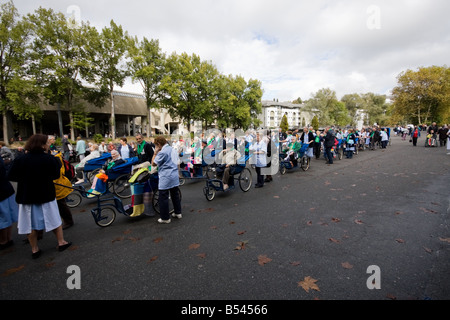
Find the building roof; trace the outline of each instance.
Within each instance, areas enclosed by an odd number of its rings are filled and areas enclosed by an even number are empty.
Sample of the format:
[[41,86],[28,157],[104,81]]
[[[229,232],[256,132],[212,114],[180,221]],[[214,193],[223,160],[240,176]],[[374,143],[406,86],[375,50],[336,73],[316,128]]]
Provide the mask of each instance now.
[[[113,93],[115,105],[115,114],[118,115],[143,116],[148,116],[148,111],[145,98],[143,95],[136,94],[117,91],[114,91]],[[110,99],[107,99],[105,105],[102,107],[97,107],[94,105],[85,101],[83,103],[86,108],[86,111],[90,113],[105,114],[111,114],[111,106]],[[45,111],[51,111],[56,110],[57,106],[53,106],[48,104],[42,104],[41,109]]]
[[264,101],[262,101],[262,106],[265,107],[277,107],[288,108],[295,109],[302,108],[305,106],[302,104],[295,104],[291,102],[282,102],[266,100]]

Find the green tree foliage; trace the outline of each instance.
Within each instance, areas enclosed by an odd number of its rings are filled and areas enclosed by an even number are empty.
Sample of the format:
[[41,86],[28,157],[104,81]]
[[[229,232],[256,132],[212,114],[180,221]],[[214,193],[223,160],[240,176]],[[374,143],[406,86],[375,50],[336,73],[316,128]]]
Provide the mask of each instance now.
[[161,90],[160,85],[163,78],[166,74],[166,57],[159,45],[159,40],[150,39],[149,41],[145,36],[141,42],[135,37],[130,39],[128,54],[129,60],[128,65],[133,82],[138,82],[141,84],[149,112],[147,134],[151,134],[151,115],[150,108],[160,108],[159,102],[161,99]]
[[202,121],[213,109],[215,97],[213,93],[214,88],[210,85],[219,74],[215,66],[206,61],[202,61],[198,55],[189,55],[186,53],[179,55],[174,53],[167,58],[167,73],[161,81],[161,89],[164,96],[162,100],[172,118],[180,118],[190,130],[193,121]]
[[92,40],[89,47],[91,54],[91,62],[94,69],[95,77],[95,83],[97,87],[108,89],[111,106],[111,117],[110,119],[112,138],[115,139],[116,130],[115,113],[115,108],[113,92],[115,86],[123,86],[127,77],[129,72],[126,66],[125,58],[127,53],[129,42],[129,37],[127,32],[123,30],[122,26],[118,25],[111,19],[109,27],[103,28],[101,33],[96,35],[94,30],[92,30]]
[[216,119],[220,128],[232,128],[236,129],[240,128],[246,130],[251,127],[256,127],[260,126],[261,122],[256,116],[262,112],[262,107],[261,100],[263,92],[259,81],[251,79],[247,82],[242,76],[234,76],[230,75],[227,77],[223,77],[222,88],[222,94],[220,97],[219,106],[220,106],[216,114]]
[[311,124],[314,129],[314,130],[318,130],[319,128],[319,121],[317,117],[318,116],[314,116],[311,122]]
[[283,116],[281,120],[280,127],[282,130],[282,132],[287,132],[289,130],[289,126],[288,121],[286,114],[284,115]]
[[33,36],[31,56],[30,71],[37,80],[37,84],[43,88],[43,94],[50,104],[60,104],[69,112],[71,132],[71,139],[74,140],[73,114],[75,107],[75,102],[76,97],[83,94],[82,76],[90,71],[90,62],[87,58],[85,51],[86,32],[90,29],[87,25],[83,24],[82,26],[75,28],[70,24],[62,13],[40,7],[34,14],[28,14],[27,19],[31,24],[33,31]]
[[449,109],[450,97],[450,69],[447,67],[432,66],[430,67],[420,67],[417,71],[407,70],[401,73],[398,77],[398,85],[392,90],[393,102],[393,115],[395,119],[401,122],[408,122],[418,124],[433,122],[444,124],[450,122],[450,113]]
[[19,20],[19,15],[17,10],[11,1],[0,5],[0,111],[3,117],[3,134],[5,143],[9,144],[8,133],[8,120],[7,122],[8,111],[12,111],[19,119],[28,119],[39,115],[40,111],[38,104],[38,89],[34,84],[33,79],[28,76],[26,70],[28,50],[28,43],[30,35],[30,27],[23,19]]

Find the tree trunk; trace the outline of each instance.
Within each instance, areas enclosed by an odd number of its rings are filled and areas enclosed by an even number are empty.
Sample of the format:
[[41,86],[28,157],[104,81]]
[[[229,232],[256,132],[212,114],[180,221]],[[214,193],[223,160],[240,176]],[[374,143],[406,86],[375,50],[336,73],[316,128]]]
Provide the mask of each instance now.
[[31,117],[32,127],[33,136],[35,133],[36,135],[36,127],[35,118],[33,114]]
[[70,134],[72,142],[73,141],[75,141],[75,132],[73,124],[73,111],[70,111],[69,114],[70,130]]
[[116,138],[116,130],[115,111],[115,107],[114,100],[113,91],[114,90],[110,89],[111,111],[111,116],[110,120],[111,124],[111,129],[112,139],[115,140]]
[[148,107],[148,113],[147,130],[147,137],[151,137],[151,109],[152,108]]
[[7,117],[7,110],[4,110],[3,113],[3,135],[5,144],[8,146],[10,145],[9,142],[8,134]]

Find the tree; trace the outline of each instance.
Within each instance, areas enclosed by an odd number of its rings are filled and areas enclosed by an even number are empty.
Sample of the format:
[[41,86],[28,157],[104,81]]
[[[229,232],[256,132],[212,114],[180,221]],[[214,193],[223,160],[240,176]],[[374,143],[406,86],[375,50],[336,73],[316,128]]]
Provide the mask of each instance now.
[[113,92],[115,86],[123,86],[126,78],[129,74],[124,60],[127,53],[129,42],[128,34],[123,30],[122,26],[118,25],[111,19],[109,28],[107,27],[103,28],[101,33],[96,36],[94,31],[92,34],[92,41],[90,45],[91,59],[96,76],[95,83],[99,88],[108,88],[111,107],[111,116],[110,121],[112,137],[114,140],[116,137],[115,106]]
[[360,95],[364,102],[364,108],[366,115],[368,119],[369,125],[375,124],[376,123],[380,125],[384,125],[387,121],[387,111],[388,107],[386,103],[386,96],[372,93],[371,92]]
[[362,98],[360,94],[354,93],[352,94],[347,94],[342,97],[340,101],[344,103],[350,117],[350,124],[355,126],[358,120],[357,118],[358,112],[359,111],[363,111],[365,107],[365,102]]
[[142,41],[138,41],[137,37],[130,39],[128,54],[129,60],[128,65],[133,81],[141,84],[146,101],[149,117],[148,115],[147,135],[151,135],[151,108],[159,108],[159,100],[162,98],[160,85],[162,80],[166,73],[165,61],[166,59],[165,55],[161,50],[158,40],[149,40],[144,37]]
[[336,97],[336,92],[328,88],[325,89],[321,89],[316,93],[307,101],[305,106],[305,110],[310,112],[314,114],[318,117],[320,125],[335,125],[335,119],[331,113],[333,109],[338,101]]
[[36,78],[37,84],[43,88],[43,94],[50,104],[55,105],[62,106],[69,111],[71,138],[74,141],[73,114],[75,107],[74,100],[83,93],[82,74],[88,73],[90,69],[90,65],[84,50],[84,45],[87,40],[86,35],[90,28],[85,24],[73,29],[73,24],[68,23],[65,17],[62,13],[57,13],[50,9],[45,9],[41,7],[34,12],[36,13],[27,15],[27,20],[31,23],[33,30],[33,38],[30,67],[29,72]]
[[312,120],[312,123],[311,124],[315,131],[317,131],[319,128],[319,122],[317,116],[314,116]]
[[287,132],[289,130],[289,126],[288,121],[286,114],[284,114],[281,121],[280,126],[280,127],[282,130],[282,132]]
[[331,120],[332,119],[334,119],[334,124],[338,126],[343,127],[349,125],[351,121],[351,117],[348,115],[348,111],[345,105],[345,103],[337,101],[335,101],[332,105],[329,112]]
[[407,70],[401,73],[398,77],[398,85],[392,90],[393,108],[393,116],[415,124],[427,123],[431,121],[442,123],[450,121],[448,107],[450,100],[450,71],[448,67],[430,66],[432,67],[420,67],[417,71]]
[[172,118],[178,118],[183,121],[190,132],[192,121],[203,121],[205,114],[209,112],[213,109],[215,96],[213,93],[213,87],[211,84],[219,74],[215,66],[208,62],[200,60],[200,57],[194,54],[191,56],[186,53],[179,55],[174,53],[167,58],[167,72],[161,81],[161,88],[163,96],[162,100]]
[[32,79],[26,73],[28,42],[30,38],[30,26],[23,20],[18,20],[19,15],[17,10],[12,1],[0,5],[0,111],[3,117],[3,136],[6,144],[9,145],[8,123],[7,119],[9,110],[22,119],[28,119],[39,114],[40,110],[38,106],[39,96],[39,91]]

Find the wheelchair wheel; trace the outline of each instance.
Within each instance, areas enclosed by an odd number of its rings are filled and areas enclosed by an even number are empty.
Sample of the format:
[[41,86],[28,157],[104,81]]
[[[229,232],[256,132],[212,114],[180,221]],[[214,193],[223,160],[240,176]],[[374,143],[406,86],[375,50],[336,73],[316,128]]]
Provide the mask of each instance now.
[[309,169],[310,165],[310,158],[306,156],[303,156],[301,160],[301,167],[303,171],[307,171]]
[[116,216],[116,213],[114,209],[107,207],[103,208],[97,208],[92,210],[92,212],[96,224],[101,227],[107,227],[111,225],[115,220]]
[[[158,215],[160,213],[159,202],[159,190],[157,190],[153,192],[152,203],[153,208]],[[169,193],[169,197],[168,201],[169,207],[169,214],[171,214],[175,212],[171,198],[170,191]],[[180,188],[179,190],[178,188],[180,200],[182,199],[182,196]]]
[[86,174],[87,180],[88,180],[90,184],[92,184],[94,179],[96,175],[100,172],[101,168],[96,168],[98,169],[94,169],[94,170],[87,173]]
[[131,192],[130,183],[127,181],[131,178],[129,174],[124,174],[115,179],[113,185],[113,192],[119,197],[123,199],[126,199],[131,197]]
[[247,168],[246,168],[240,173],[239,178],[239,183],[240,187],[243,192],[248,192],[250,189],[252,185],[252,176],[251,171]]
[[66,203],[69,208],[74,208],[81,204],[82,199],[81,195],[77,192],[72,192],[64,199],[66,199]]
[[204,193],[208,201],[212,201],[215,197],[216,191],[214,188],[210,186],[206,186],[205,188],[204,186]]

